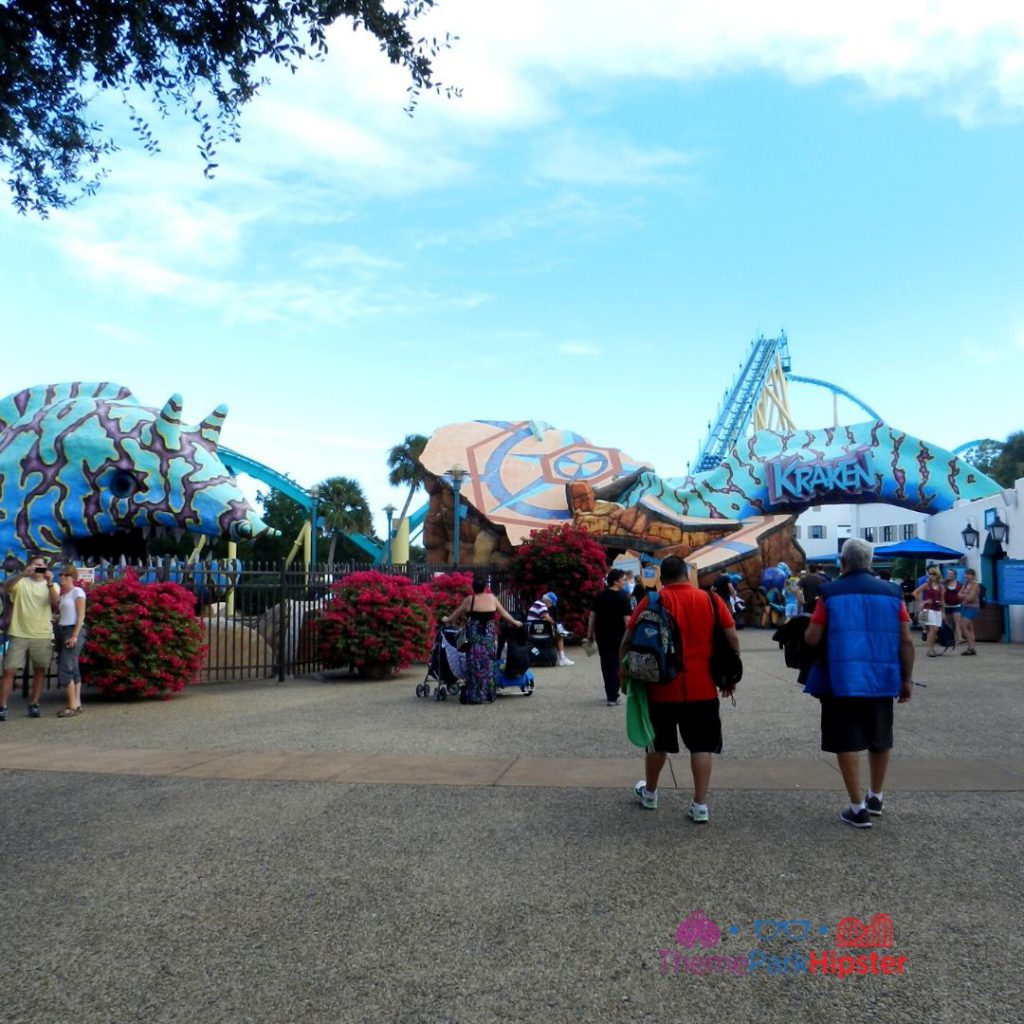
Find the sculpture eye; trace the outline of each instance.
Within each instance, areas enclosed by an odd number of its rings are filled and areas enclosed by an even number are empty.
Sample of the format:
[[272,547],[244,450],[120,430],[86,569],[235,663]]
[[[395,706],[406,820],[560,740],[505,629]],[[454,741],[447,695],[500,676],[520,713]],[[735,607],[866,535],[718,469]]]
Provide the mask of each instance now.
[[135,476],[130,472],[126,470],[116,470],[112,477],[110,484],[110,491],[116,498],[121,499],[127,498],[138,491],[140,487],[139,483]]
[[232,523],[230,529],[230,534],[232,538],[242,540],[249,539],[252,535],[252,528],[248,521],[240,520]]

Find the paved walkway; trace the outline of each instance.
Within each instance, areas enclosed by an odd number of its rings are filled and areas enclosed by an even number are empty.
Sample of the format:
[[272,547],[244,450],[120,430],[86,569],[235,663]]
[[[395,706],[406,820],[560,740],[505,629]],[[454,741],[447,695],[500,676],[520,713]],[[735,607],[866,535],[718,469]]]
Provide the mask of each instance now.
[[[310,752],[306,751],[242,752],[203,750],[158,750],[43,743],[13,743],[0,746],[0,769],[233,780],[314,782],[356,784],[605,788],[622,789],[636,781],[638,758],[483,757]],[[888,786],[899,791],[1024,792],[1024,757],[959,759],[904,758],[894,761]],[[837,788],[838,772],[833,758],[717,761],[713,777],[715,790],[828,790]],[[685,759],[676,756],[662,783],[666,789],[689,788],[689,777]]]
[[[642,760],[625,739],[621,709],[605,707],[594,661],[540,672],[534,697],[509,696],[484,709],[415,698],[421,670],[381,684],[307,679],[203,686],[167,702],[123,704],[91,698],[82,717],[58,720],[59,693],[46,694],[43,719],[29,720],[20,700],[0,728],[0,862],[6,867],[0,925],[9,953],[0,1016],[4,1024],[188,1024],[598,1022],[748,1021],[1021,1022],[1019,964],[1024,956],[1019,856],[1024,828],[1021,647],[985,644],[978,658],[921,659],[914,701],[899,709],[885,815],[870,832],[858,833],[837,821],[844,796],[833,761],[817,749],[816,702],[802,695],[765,632],[744,632],[746,672],[736,707],[723,706],[726,753],[715,761],[709,827],[686,822],[688,767],[676,757],[677,793],[667,772],[657,813],[640,811],[630,793]],[[808,956],[837,949],[839,921],[882,913],[893,921],[895,954],[908,958],[903,973],[810,974]],[[698,908],[721,926],[722,942],[710,951],[677,943],[676,926]],[[721,975],[699,955],[709,951],[745,965],[741,976]],[[789,937],[764,921],[808,921]]]

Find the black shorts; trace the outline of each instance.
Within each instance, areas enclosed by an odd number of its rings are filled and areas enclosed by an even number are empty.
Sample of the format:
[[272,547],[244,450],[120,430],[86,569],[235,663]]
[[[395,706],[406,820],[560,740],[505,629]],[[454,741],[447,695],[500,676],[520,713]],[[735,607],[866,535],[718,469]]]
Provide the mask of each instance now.
[[893,698],[842,698],[825,695],[821,697],[821,750],[832,753],[853,752],[867,750],[877,753],[890,750],[893,745]]
[[678,738],[680,734],[687,750],[692,752],[722,753],[722,734],[718,698],[710,700],[686,702],[663,702],[649,701],[649,715],[654,732],[654,741],[651,748],[654,752],[674,754],[679,752]]

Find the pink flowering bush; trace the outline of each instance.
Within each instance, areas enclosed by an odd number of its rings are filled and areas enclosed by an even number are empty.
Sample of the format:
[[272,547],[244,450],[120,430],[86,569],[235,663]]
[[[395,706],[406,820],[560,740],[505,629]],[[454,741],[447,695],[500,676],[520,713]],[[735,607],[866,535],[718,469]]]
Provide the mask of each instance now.
[[532,532],[528,540],[518,547],[510,568],[513,583],[525,608],[547,591],[554,591],[559,598],[553,614],[578,640],[585,636],[589,611],[594,598],[603,588],[608,568],[606,550],[584,530],[567,523]]
[[472,594],[473,574],[466,572],[453,572],[434,577],[419,585],[424,599],[431,611],[435,622],[439,622],[454,611],[466,597]]
[[324,664],[330,667],[354,666],[363,677],[382,677],[429,655],[434,624],[430,598],[425,589],[404,577],[366,571],[351,574],[332,587],[330,601],[316,625],[319,652]]
[[195,612],[193,595],[183,587],[171,582],[144,584],[130,573],[123,578],[96,583],[90,590],[87,612],[87,639],[81,658],[85,681],[110,694],[166,698],[198,680],[206,649],[202,641],[202,625]]

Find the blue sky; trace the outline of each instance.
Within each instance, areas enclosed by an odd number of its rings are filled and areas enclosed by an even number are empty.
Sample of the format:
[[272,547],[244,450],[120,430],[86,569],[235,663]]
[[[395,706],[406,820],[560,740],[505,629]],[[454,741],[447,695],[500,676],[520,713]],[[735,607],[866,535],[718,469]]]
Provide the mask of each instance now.
[[[115,380],[156,406],[178,390],[192,422],[226,400],[225,443],[308,484],[337,473],[359,478],[375,511],[404,497],[386,486],[385,454],[403,435],[473,418],[540,419],[653,462],[666,477],[683,473],[754,335],[787,329],[794,373],[834,381],[860,396],[894,426],[947,447],[1024,428],[1024,16],[1014,4],[925,3],[838,5],[812,3],[701,5],[650,0],[625,17],[618,2],[443,0],[424,29],[461,36],[437,61],[438,76],[464,88],[461,100],[425,97],[412,120],[403,114],[405,79],[347,27],[335,32],[327,61],[276,79],[242,117],[242,144],[222,146],[217,179],[205,181],[189,120],[159,122],[160,155],[145,156],[125,136],[100,195],[43,222],[0,209],[3,392],[60,380]],[[831,422],[831,396],[796,384],[789,395],[801,428]],[[96,114],[113,127],[124,114],[101,98]],[[855,407],[840,403],[844,423],[865,418]]]

